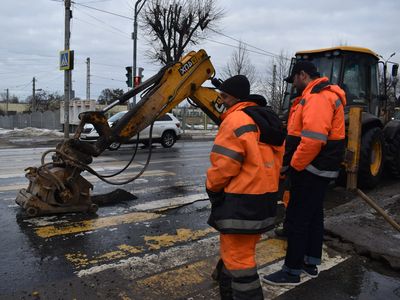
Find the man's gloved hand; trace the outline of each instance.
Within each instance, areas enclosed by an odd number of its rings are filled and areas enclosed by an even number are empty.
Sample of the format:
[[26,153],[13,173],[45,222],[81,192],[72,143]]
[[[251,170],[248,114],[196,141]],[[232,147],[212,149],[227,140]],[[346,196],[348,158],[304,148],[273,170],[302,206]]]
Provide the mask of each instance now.
[[209,197],[209,199],[212,204],[213,205],[217,205],[223,202],[225,198],[224,192],[222,191],[218,192],[214,192],[206,188],[206,191]]
[[289,167],[283,168],[281,169],[280,176],[280,190],[283,191],[282,197],[282,201],[286,209],[288,206],[290,198],[291,182],[291,177],[293,173],[294,169],[290,166]]

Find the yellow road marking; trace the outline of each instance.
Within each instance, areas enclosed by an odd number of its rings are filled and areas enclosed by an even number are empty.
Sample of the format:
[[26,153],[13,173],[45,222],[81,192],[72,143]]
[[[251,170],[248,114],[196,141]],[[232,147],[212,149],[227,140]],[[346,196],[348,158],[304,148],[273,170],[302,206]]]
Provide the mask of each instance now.
[[[210,275],[218,259],[218,256],[212,256],[212,257],[187,265],[182,266],[176,269],[166,271],[137,281],[132,287],[132,294],[140,294],[142,290],[146,290],[146,294],[143,299],[172,299],[171,296],[175,299],[180,299],[193,293],[200,288],[210,289],[212,283]],[[264,265],[272,262],[285,256],[286,245],[286,241],[274,239],[269,239],[258,242],[257,249],[257,262],[258,266]]]
[[80,252],[71,254],[65,254],[66,258],[72,263],[73,263],[76,268],[82,268],[91,265],[102,263],[105,261],[108,261],[118,259],[122,259],[132,254],[142,253],[143,249],[142,247],[131,246],[123,244],[118,246],[119,250],[113,251],[106,253],[94,258],[89,259],[87,255]]
[[163,215],[153,213],[143,212],[135,212],[131,213],[117,216],[106,217],[89,220],[82,221],[78,222],[74,222],[63,225],[52,225],[36,228],[35,231],[38,236],[44,238],[48,238],[56,236],[95,230],[97,229],[114,226],[122,224],[126,224],[130,223],[146,221],[159,218]]
[[73,264],[75,268],[80,269],[92,265],[103,264],[113,260],[124,259],[134,254],[142,253],[146,250],[156,250],[162,247],[169,247],[181,242],[185,242],[197,240],[216,231],[212,228],[208,228],[203,230],[177,229],[177,234],[175,235],[164,234],[160,236],[145,236],[144,238],[146,247],[142,246],[132,246],[124,244],[117,246],[118,250],[111,251],[98,256],[90,257],[82,252],[66,254],[65,257]]
[[189,229],[177,229],[177,235],[172,235],[166,234],[159,236],[145,236],[144,239],[151,250],[156,250],[162,247],[168,247],[173,245],[176,243],[186,241],[196,240],[210,233],[216,231],[212,228],[206,228],[208,229],[193,231]]

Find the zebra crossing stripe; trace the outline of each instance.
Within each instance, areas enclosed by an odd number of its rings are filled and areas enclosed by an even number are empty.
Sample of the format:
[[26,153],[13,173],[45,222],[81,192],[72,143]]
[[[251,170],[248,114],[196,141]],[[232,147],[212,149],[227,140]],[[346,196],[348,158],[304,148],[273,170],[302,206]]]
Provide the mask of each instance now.
[[[218,254],[205,259],[199,260],[189,264],[179,266],[157,274],[136,280],[128,290],[129,294],[140,295],[143,290],[146,290],[146,298],[153,299],[219,299],[218,286],[213,282],[210,275],[218,259]],[[260,242],[257,246],[257,264],[262,267],[257,272],[262,276],[278,270],[282,267],[286,246],[286,241],[273,239],[268,239]],[[324,246],[323,255],[323,262],[320,268],[321,272],[327,270],[348,259],[348,257],[339,255]],[[264,295],[264,299],[273,299],[295,287],[281,287],[272,286],[262,283]],[[301,280],[301,284],[312,279],[302,275]]]
[[144,236],[143,244],[139,245],[127,245],[125,244],[119,245],[114,249],[105,253],[91,255],[80,251],[75,253],[69,253],[65,255],[68,261],[73,265],[75,269],[81,269],[95,266],[96,265],[105,264],[112,261],[125,259],[131,257],[134,255],[138,255],[146,251],[159,249],[174,246],[179,243],[196,241],[216,231],[212,228],[209,227],[205,229],[194,230],[183,228],[177,229],[176,234],[167,234],[152,236]]
[[[319,267],[319,272],[325,271],[343,262],[349,258],[349,256],[341,255],[337,253],[333,253],[333,251],[324,246],[322,256],[322,263]],[[273,299],[285,293],[296,286],[275,286],[267,284],[262,282],[262,285],[264,293],[264,299]],[[258,270],[260,277],[273,273],[281,269],[284,263],[284,259],[279,261],[268,265]],[[301,284],[313,279],[303,274],[301,276]]]
[[146,212],[135,212],[122,215],[99,218],[91,220],[87,220],[76,222],[71,222],[66,224],[62,224],[52,225],[40,227],[35,229],[35,233],[42,238],[49,238],[57,236],[90,231],[96,230],[102,228],[124,224],[141,222],[156,219],[162,217],[163,215],[154,213]]
[[[148,170],[150,171],[146,171],[140,176],[142,177],[146,177],[167,176],[175,176],[176,174],[177,173],[161,170]],[[14,185],[16,184],[0,186],[0,192],[7,191],[11,191],[18,190],[22,188],[26,188],[28,184],[28,182],[21,184]],[[125,172],[124,175],[118,176],[116,177],[115,181],[132,178],[133,176],[137,174],[138,173],[130,172]],[[92,183],[100,182],[101,180],[97,177],[93,175],[84,175],[83,177]],[[26,175],[21,172],[22,173],[14,174],[6,174],[0,175],[0,179],[12,177],[14,175],[18,175],[18,177],[23,177]]]
[[[214,268],[219,257],[217,251],[213,256],[193,262],[195,263],[185,264],[175,268],[171,268],[167,271],[137,280],[133,284],[129,293],[140,295],[141,291],[146,290],[146,298],[151,299],[183,299],[190,298],[196,292],[202,294],[206,289],[206,292],[215,285],[212,280],[210,275]],[[264,265],[275,261],[283,257],[285,253],[286,241],[275,239],[267,239],[260,241],[257,245],[257,261],[258,265]]]

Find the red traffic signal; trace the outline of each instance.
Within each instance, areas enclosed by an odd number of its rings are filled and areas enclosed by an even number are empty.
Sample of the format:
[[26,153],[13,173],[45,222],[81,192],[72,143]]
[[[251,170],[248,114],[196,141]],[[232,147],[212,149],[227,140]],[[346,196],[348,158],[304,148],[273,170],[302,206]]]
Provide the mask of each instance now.
[[134,79],[134,87],[136,87],[140,85],[141,83],[141,77],[139,76],[135,76]]

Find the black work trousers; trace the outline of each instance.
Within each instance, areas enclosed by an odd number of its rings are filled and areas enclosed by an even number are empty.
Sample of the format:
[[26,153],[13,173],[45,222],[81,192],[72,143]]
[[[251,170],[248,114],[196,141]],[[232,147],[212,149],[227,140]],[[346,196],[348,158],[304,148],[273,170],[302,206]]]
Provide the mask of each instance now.
[[306,170],[300,172],[292,170],[290,175],[291,179],[290,196],[289,204],[286,211],[287,238],[288,244],[285,261],[283,269],[294,275],[298,275],[302,272],[302,268],[304,263],[316,265],[320,264],[321,260],[324,228],[323,221],[323,202],[330,179],[315,175]]

